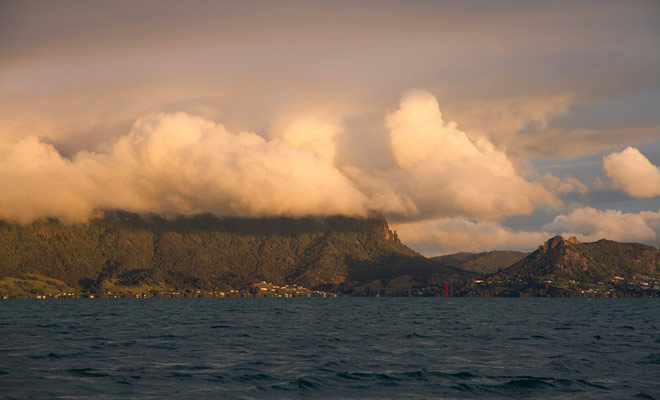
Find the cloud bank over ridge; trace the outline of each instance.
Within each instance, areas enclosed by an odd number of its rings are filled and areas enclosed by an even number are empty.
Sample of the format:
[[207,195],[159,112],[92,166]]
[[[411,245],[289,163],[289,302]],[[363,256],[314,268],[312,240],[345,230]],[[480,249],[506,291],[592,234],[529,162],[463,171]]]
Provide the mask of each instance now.
[[34,137],[23,138],[0,156],[0,186],[8,188],[0,200],[0,217],[25,221],[46,216],[86,219],[97,209],[118,208],[132,211],[188,214],[206,212],[221,215],[259,216],[266,215],[364,215],[374,210],[409,220],[455,215],[492,219],[504,216],[528,213],[537,205],[552,206],[560,201],[539,182],[531,183],[519,174],[511,160],[484,137],[474,141],[458,129],[456,123],[444,124],[436,98],[428,92],[417,90],[403,94],[399,109],[387,114],[383,134],[389,142],[393,163],[390,169],[362,169],[349,165],[334,166],[337,136],[342,132],[341,123],[308,119],[296,120],[268,139],[251,132],[231,133],[221,124],[184,113],[148,115],[135,122],[129,133],[121,136],[104,152],[80,151],[70,158],[62,156],[55,147]]
[[365,215],[368,199],[354,187],[348,179],[333,167],[321,156],[307,149],[293,147],[278,141],[268,141],[253,133],[243,132],[236,134],[228,132],[225,127],[208,120],[182,113],[153,115],[136,121],[130,133],[119,138],[107,153],[79,152],[71,159],[63,158],[55,148],[32,137],[21,140],[10,151],[0,155],[0,186],[8,188],[0,199],[0,217],[28,221],[35,218],[50,216],[81,220],[88,218],[96,209],[117,208],[140,212],[178,213],[187,214],[206,212],[222,215],[256,216],[267,215],[327,215],[332,214]]
[[[0,13],[0,166],[0,218],[28,220],[52,214],[80,221],[100,207],[171,213],[211,212],[222,215],[366,214],[374,210],[384,213],[395,228],[405,226],[424,252],[511,247],[533,249],[540,235],[573,232],[584,240],[602,235],[660,245],[656,227],[648,217],[660,209],[659,183],[660,149],[660,53],[658,49],[660,5],[657,1],[597,1],[537,3],[472,1],[305,2],[299,0],[235,2],[196,0],[194,7],[180,2],[147,0],[126,6],[65,0],[54,2],[9,2]],[[613,229],[618,225],[630,227],[629,233]],[[591,217],[604,225],[588,225]]]
[[[0,153],[0,186],[8,189],[0,199],[0,218],[28,222],[45,216],[83,222],[101,208],[170,214],[192,214],[206,212],[221,216],[336,215],[364,216],[375,211],[388,215],[404,240],[431,255],[457,251],[481,251],[495,248],[530,249],[553,234],[577,235],[581,240],[611,239],[656,242],[660,235],[660,212],[623,213],[617,210],[600,211],[590,207],[578,207],[541,226],[538,231],[518,230],[501,225],[504,217],[531,213],[534,209],[566,207],[561,198],[570,193],[586,196],[588,188],[572,176],[557,178],[551,174],[524,176],[507,154],[483,136],[469,136],[454,122],[444,122],[436,97],[423,89],[404,92],[397,109],[385,114],[382,130],[383,156],[390,159],[389,167],[370,166],[368,156],[359,167],[337,161],[337,144],[345,130],[340,120],[305,117],[292,120],[266,138],[251,132],[230,133],[224,125],[182,112],[152,114],[138,119],[129,131],[108,145],[106,151],[80,151],[70,158],[64,156],[53,146],[33,136],[24,138]],[[603,169],[617,187],[634,197],[656,196],[658,169],[634,147],[603,157]]]

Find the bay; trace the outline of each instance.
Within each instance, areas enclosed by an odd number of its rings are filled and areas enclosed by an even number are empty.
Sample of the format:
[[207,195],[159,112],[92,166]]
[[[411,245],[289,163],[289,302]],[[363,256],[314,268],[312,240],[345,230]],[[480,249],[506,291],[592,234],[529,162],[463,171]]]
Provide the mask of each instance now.
[[10,300],[0,301],[0,397],[8,398],[331,398],[660,398],[660,299],[444,298],[200,299],[118,299]]

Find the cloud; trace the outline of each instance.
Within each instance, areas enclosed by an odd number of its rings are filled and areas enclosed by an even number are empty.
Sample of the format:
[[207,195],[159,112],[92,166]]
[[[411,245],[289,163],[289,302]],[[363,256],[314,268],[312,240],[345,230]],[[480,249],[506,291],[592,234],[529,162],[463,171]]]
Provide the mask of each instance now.
[[405,180],[407,176],[403,173],[378,171],[365,172],[356,167],[349,166],[341,169],[360,189],[369,199],[371,208],[392,217],[405,219],[417,215],[419,211],[415,202],[409,194],[396,189],[397,183]]
[[480,96],[466,104],[462,104],[457,109],[456,104],[443,105],[443,111],[446,107],[447,114],[460,121],[462,126],[470,136],[477,135],[487,138],[500,148],[505,148],[508,155],[520,158],[528,158],[538,154],[532,143],[525,141],[524,131],[544,131],[552,119],[567,113],[569,108],[576,101],[571,94],[537,94],[535,95],[523,95],[515,97],[499,97],[488,99]]
[[583,207],[558,216],[551,222],[543,226],[537,231],[527,231],[511,229],[493,221],[475,221],[462,217],[447,218],[414,222],[392,224],[394,228],[405,243],[427,255],[445,254],[460,251],[470,251],[475,252],[499,249],[510,249],[528,251],[532,250],[552,236],[560,234],[566,237],[575,236],[583,242],[592,242],[605,238],[611,240],[652,244],[658,244],[660,237],[660,211],[645,211],[638,213],[624,213],[619,210],[598,210],[588,207]]
[[545,173],[543,177],[543,181],[545,185],[552,193],[556,193],[562,195],[573,193],[578,193],[583,196],[587,194],[588,188],[577,179],[575,177],[569,176],[561,178],[562,179],[556,177],[549,173]]
[[474,221],[461,217],[430,220],[410,223],[394,224],[393,227],[405,243],[429,256],[434,255],[447,254],[462,251],[478,252],[499,249],[520,250],[527,251],[533,249],[553,235],[547,232],[530,232],[513,230],[502,226],[496,222]]
[[[78,151],[68,158],[53,146],[32,136],[6,147],[0,157],[0,181],[9,193],[0,200],[0,218],[28,220],[48,216],[84,219],[100,208],[120,208],[139,212],[184,213],[210,212],[219,215],[362,215],[375,210],[401,221],[454,216],[494,219],[504,216],[531,212],[536,205],[556,205],[559,201],[540,183],[530,182],[518,174],[512,162],[485,138],[470,139],[454,122],[445,125],[435,96],[423,91],[411,91],[402,96],[400,108],[386,116],[387,132],[379,132],[390,144],[390,168],[381,169],[369,151],[364,151],[360,167],[344,162],[334,165],[339,154],[337,145],[345,126],[337,119],[310,114],[288,120],[272,130],[270,140],[250,132],[231,133],[224,125],[182,112],[151,114],[136,121],[128,133],[107,144],[104,151]],[[557,190],[570,190],[576,183],[556,181]]]
[[[636,143],[642,144],[652,142],[656,140],[660,124],[651,123],[647,126],[628,125],[620,126],[615,125],[595,128],[587,128],[583,127],[559,129],[551,128],[527,134],[521,134],[514,137],[516,144],[511,147],[512,152],[531,158],[538,157],[552,157],[560,156],[566,158],[578,157],[595,153],[608,151],[613,148]],[[607,110],[601,113],[607,114]]]
[[56,217],[60,216],[67,217],[75,215],[90,215],[94,210],[94,200],[102,187],[91,179],[88,174],[72,161],[62,157],[53,146],[42,142],[33,136],[18,141],[8,152],[0,153],[0,187],[4,188],[0,200],[0,217],[27,222],[37,218],[49,216]]
[[323,156],[331,165],[335,162],[337,137],[344,129],[343,125],[337,121],[317,118],[315,117],[306,117],[296,119],[275,130],[271,137],[282,141],[295,148],[307,148]]
[[[269,2],[243,4],[201,0],[194,7],[148,0],[130,9],[64,0],[51,5],[20,2],[2,7],[0,45],[3,56],[0,62],[0,145],[31,135],[48,138],[67,154],[83,149],[98,149],[97,145],[126,132],[135,119],[150,112],[184,111],[196,114],[201,106],[220,111],[204,117],[223,122],[231,131],[248,130],[258,132],[276,116],[321,104],[369,111],[379,123],[383,115],[374,111],[391,106],[390,100],[406,87],[423,86],[443,95],[442,108],[467,131],[485,136],[511,157],[566,154],[579,155],[616,146],[656,140],[659,120],[657,110],[658,77],[657,36],[657,3],[636,1],[634,5],[590,1],[573,4],[524,5],[512,0],[495,7],[477,7],[472,3],[424,2],[396,2],[382,8],[377,2],[331,2],[308,7],[301,1],[285,1],[275,6]],[[584,104],[597,105],[601,108],[584,115]],[[624,103],[621,99],[642,96],[637,104]],[[591,16],[587,24],[579,15]],[[617,113],[625,118],[611,118]]]
[[615,152],[603,157],[603,169],[612,182],[613,186],[636,198],[647,198],[660,196],[660,168],[652,164],[638,149],[630,146],[620,152]]
[[230,133],[220,124],[184,113],[152,115],[138,120],[128,134],[120,137],[107,153],[79,152],[70,160],[61,156],[55,148],[34,138],[24,139],[0,156],[0,186],[7,189],[0,198],[0,218],[27,220],[46,216],[85,219],[98,208],[118,208],[141,212],[186,213],[210,212],[219,215],[327,215],[332,214],[363,215],[367,212],[368,200],[346,177],[330,165],[324,157],[304,148],[295,148],[277,141],[268,141],[251,132]]
[[420,209],[420,214],[426,217],[444,217],[460,215],[468,217],[489,218],[528,213],[537,205],[557,206],[560,201],[539,183],[529,182],[518,173],[512,161],[486,138],[480,137],[473,140],[457,128],[457,122],[444,123],[436,98],[427,91],[409,91],[402,97],[399,109],[386,115],[386,124],[388,128],[392,155],[399,168],[407,172],[406,181],[402,183],[407,186],[405,192],[409,193]]
[[550,232],[560,233],[566,236],[576,236],[582,241],[595,241],[603,238],[620,241],[651,243],[656,243],[660,233],[660,212],[646,211],[635,213],[625,213],[619,210],[608,209],[603,211],[588,207],[582,207],[574,210],[566,215],[559,215],[550,223],[542,228]]
[[[657,244],[660,237],[660,210],[634,213],[585,207],[560,215],[537,231],[525,231],[503,226],[497,221],[504,216],[525,213],[538,206],[552,206],[558,203],[555,194],[586,193],[585,185],[570,176],[559,179],[547,173],[537,182],[531,182],[521,176],[505,154],[484,138],[471,139],[453,123],[444,123],[435,98],[427,92],[415,91],[403,95],[399,109],[386,115],[386,124],[393,166],[389,169],[367,168],[331,164],[342,125],[318,119],[302,119],[268,139],[251,132],[232,133],[222,124],[184,113],[152,114],[138,119],[127,133],[108,145],[106,151],[81,151],[70,157],[63,156],[56,147],[33,136],[27,137],[0,151],[0,187],[5,188],[0,200],[0,218],[26,222],[43,217],[60,217],[70,220],[86,220],[98,210],[116,208],[139,212],[186,214],[208,212],[218,215],[258,216],[267,215],[366,215],[375,209],[394,219],[393,226],[406,243],[428,255],[462,251],[483,251],[495,249],[531,250],[554,234],[576,236],[583,241],[593,241],[601,238]],[[621,182],[627,192],[639,195],[640,185],[653,178],[654,166],[636,149],[629,148],[604,158],[604,168],[613,182]]]

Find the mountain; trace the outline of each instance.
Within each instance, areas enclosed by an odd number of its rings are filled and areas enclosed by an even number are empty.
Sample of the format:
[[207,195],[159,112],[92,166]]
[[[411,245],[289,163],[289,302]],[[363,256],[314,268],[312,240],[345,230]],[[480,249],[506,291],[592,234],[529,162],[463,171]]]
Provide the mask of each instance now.
[[479,253],[469,253],[463,252],[440,256],[432,257],[431,261],[438,264],[457,268],[463,270],[482,274],[495,272],[506,268],[526,257],[529,253],[514,251],[490,251]]
[[556,236],[550,239],[537,250],[508,268],[481,278],[466,282],[462,295],[545,296],[660,296],[660,251],[657,247],[634,243],[622,243],[603,239],[593,243],[580,243],[574,236],[567,240],[560,236]]
[[426,258],[404,245],[389,227],[384,217],[376,215],[367,218],[327,217],[218,218],[210,215],[170,218],[117,211],[110,211],[86,223],[67,223],[51,218],[30,223],[0,222],[0,297],[33,297],[44,294],[89,295],[215,295],[220,292],[246,296],[291,295],[331,294],[374,295],[535,296],[660,296],[660,252],[657,247],[603,240],[593,243],[581,243],[574,238],[553,237],[531,254],[505,251],[478,253],[459,253],[440,257]]
[[[278,285],[296,285],[332,291],[351,292],[353,287],[377,280],[385,282],[401,277],[420,286],[445,274],[463,274],[453,268],[435,264],[401,243],[396,234],[390,230],[384,217],[356,218],[341,217],[271,218],[222,218],[206,215],[168,219],[153,215],[143,216],[127,212],[113,211],[86,223],[71,224],[52,219],[42,220],[26,225],[10,222],[0,222],[0,294],[17,293],[20,286],[26,294],[38,292],[40,286],[62,287],[93,294],[171,290],[206,291],[244,289],[256,282],[263,281]],[[45,277],[61,284],[53,286],[34,277]]]

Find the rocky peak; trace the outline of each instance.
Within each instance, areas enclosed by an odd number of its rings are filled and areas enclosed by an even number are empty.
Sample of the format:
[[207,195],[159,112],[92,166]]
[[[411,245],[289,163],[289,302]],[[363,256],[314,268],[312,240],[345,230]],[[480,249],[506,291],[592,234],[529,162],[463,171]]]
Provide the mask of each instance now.
[[401,242],[396,231],[392,231],[389,226],[389,225],[385,216],[379,213],[375,213],[371,215],[371,219],[375,220],[379,230],[381,231],[384,237],[388,241],[393,241],[391,242],[401,243]]
[[548,240],[542,247],[543,250],[553,249],[559,247],[566,245],[569,242],[560,235],[556,235]]
[[543,254],[549,250],[554,249],[559,249],[567,247],[569,245],[575,245],[580,244],[579,240],[574,236],[570,237],[568,240],[564,239],[561,235],[557,235],[547,240],[543,245],[538,248]]
[[580,243],[576,237],[572,237],[567,240],[560,235],[556,235],[548,240],[544,245],[540,246],[539,250],[536,255],[536,260],[543,260],[549,266],[555,266],[561,269],[567,268],[576,268],[583,271],[587,271],[587,263],[575,245]]
[[401,242],[396,231],[394,231],[390,230],[388,225],[385,221],[385,223],[383,226],[383,230],[384,236],[386,240],[391,241],[398,243],[402,243]]
[[401,242],[396,231],[392,231],[388,229],[385,234],[386,241],[387,240],[392,241],[397,243],[401,243]]

